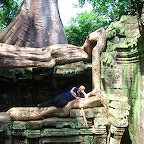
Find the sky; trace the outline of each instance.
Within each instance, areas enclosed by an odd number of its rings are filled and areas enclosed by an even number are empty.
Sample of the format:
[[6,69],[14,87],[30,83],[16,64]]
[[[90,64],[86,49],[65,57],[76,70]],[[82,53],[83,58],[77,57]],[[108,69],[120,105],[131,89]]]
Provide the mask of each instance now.
[[89,11],[87,12],[91,11],[92,8],[90,4],[89,3],[85,4],[83,8],[74,8],[73,4],[75,4],[79,1],[77,0],[58,0],[59,10],[61,19],[64,26],[67,26],[68,25],[68,21],[69,21],[71,17],[75,18],[78,12],[79,13],[83,12],[85,11]]

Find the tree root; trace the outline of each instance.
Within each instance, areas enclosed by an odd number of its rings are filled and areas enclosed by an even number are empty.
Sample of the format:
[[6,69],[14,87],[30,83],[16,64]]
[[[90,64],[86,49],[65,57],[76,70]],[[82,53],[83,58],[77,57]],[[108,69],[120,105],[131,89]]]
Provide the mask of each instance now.
[[43,119],[49,117],[57,116],[58,117],[65,117],[69,116],[69,113],[72,108],[88,108],[97,106],[101,106],[101,100],[95,96],[91,96],[93,97],[85,98],[80,98],[82,99],[72,101],[68,103],[65,107],[61,108],[53,107],[55,106],[49,107],[44,107],[40,108],[36,107],[14,107],[8,110],[7,113],[12,119],[13,120],[24,120],[22,121],[30,120],[34,120]]

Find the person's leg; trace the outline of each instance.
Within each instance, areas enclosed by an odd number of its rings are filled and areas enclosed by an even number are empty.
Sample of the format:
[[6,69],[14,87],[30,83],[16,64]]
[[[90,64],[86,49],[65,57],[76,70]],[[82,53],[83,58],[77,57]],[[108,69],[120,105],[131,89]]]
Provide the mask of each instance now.
[[63,97],[63,95],[61,94],[57,96],[54,98],[54,99],[46,101],[37,105],[39,107],[44,107],[55,106],[58,102],[59,104],[59,102]]
[[69,102],[64,98],[63,94],[61,94],[57,96],[53,99],[51,100],[49,100],[40,104],[38,104],[38,107],[45,107],[54,106],[59,107],[63,107]]
[[55,106],[60,108],[65,106],[68,102],[67,100],[63,100],[61,101],[56,104],[55,105]]
[[46,107],[54,105],[53,104],[53,100],[48,100],[48,101],[38,104],[39,107]]
[[64,107],[68,102],[64,97],[62,93],[61,95],[57,96],[54,100],[55,105],[53,106],[60,107]]
[[54,104],[56,104],[60,101],[61,101],[62,98],[63,100],[63,94],[59,94],[61,95],[57,95],[53,100]]

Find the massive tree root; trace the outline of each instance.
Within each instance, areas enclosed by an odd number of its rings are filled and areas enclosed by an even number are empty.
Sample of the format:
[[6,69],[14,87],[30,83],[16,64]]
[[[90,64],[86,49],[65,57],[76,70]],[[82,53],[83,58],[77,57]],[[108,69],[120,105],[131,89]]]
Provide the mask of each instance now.
[[53,67],[57,64],[63,64],[65,63],[77,61],[84,60],[88,59],[88,56],[86,52],[84,51],[79,47],[73,45],[65,44],[59,44],[46,47],[42,48],[38,48],[22,47],[15,46],[2,43],[0,43],[0,67],[6,67],[10,68],[19,67],[42,67],[49,68]]
[[22,121],[31,120],[43,119],[45,118],[55,116],[62,117],[66,117],[68,116],[71,109],[72,108],[87,108],[91,107],[100,106],[101,104],[101,100],[97,97],[94,96],[89,98],[84,98],[70,102],[64,107],[62,108],[57,108],[53,106],[54,107],[44,107],[40,108],[36,107],[14,107],[8,110],[7,113],[12,119],[13,120],[24,120]]
[[106,40],[106,34],[104,29],[102,28],[98,29],[98,30],[93,32],[89,35],[85,41],[84,45],[82,47],[90,56],[92,53],[92,80],[93,88],[92,92],[88,93],[91,95],[94,95],[96,91],[100,91],[100,75],[101,77],[100,70],[101,66],[100,65],[100,57],[103,50],[105,46]]
[[[73,101],[68,103],[64,108],[48,107],[37,109],[39,108],[33,107],[32,108],[26,107],[18,107],[9,109],[7,112],[13,120],[30,120],[41,119],[47,117],[54,116],[63,117],[68,116],[71,108],[83,108],[94,107],[99,105],[104,104],[101,96],[100,87],[100,56],[103,49],[105,45],[106,37],[104,30],[105,29],[99,29],[89,35],[84,44],[81,48],[69,45],[54,45],[47,48],[34,49],[32,48],[22,48],[1,44],[1,47],[3,47],[1,54],[2,56],[6,57],[8,53],[8,57],[13,59],[15,57],[14,61],[19,61],[14,64],[10,63],[3,64],[3,66],[25,66],[19,58],[23,57],[22,58],[27,60],[26,66],[40,66],[40,63],[46,63],[41,65],[43,67],[51,67],[53,66],[57,63],[65,63],[71,61],[75,61],[88,59],[88,55],[84,52],[86,51],[90,56],[92,52],[92,74],[93,90],[87,95],[90,97],[82,99]],[[27,62],[31,61],[31,63],[30,64]]]

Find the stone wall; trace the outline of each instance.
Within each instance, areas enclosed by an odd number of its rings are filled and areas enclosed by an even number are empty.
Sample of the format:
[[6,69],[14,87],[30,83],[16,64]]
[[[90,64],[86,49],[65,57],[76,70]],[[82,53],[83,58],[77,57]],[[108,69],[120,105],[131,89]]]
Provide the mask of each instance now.
[[[105,97],[105,99],[109,107],[110,121],[113,121],[111,126],[116,126],[121,125],[128,126],[129,133],[132,144],[137,144],[144,143],[143,132],[144,134],[143,119],[144,115],[143,98],[143,76],[144,68],[143,62],[144,56],[143,58],[144,42],[140,36],[138,27],[137,18],[133,16],[123,16],[120,21],[113,23],[108,27],[107,32],[108,37],[106,50],[102,54],[102,59],[101,63],[102,67],[102,87]],[[129,103],[130,107],[126,104]]]
[[57,144],[61,143],[68,144],[66,143],[77,144],[89,144],[87,143],[94,144],[92,143],[101,144],[106,144],[106,140],[107,134],[106,126],[108,123],[108,121],[106,117],[106,109],[103,107],[97,107],[99,108],[87,109],[84,110],[87,121],[87,126],[86,124],[83,117],[82,113],[80,109],[72,109],[70,113],[70,116],[66,118],[59,118],[55,117],[43,119],[44,120],[26,121],[11,121],[11,119],[6,113],[2,112],[0,114],[0,136],[1,140],[0,142],[4,144],[43,144],[50,143]]

